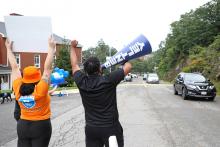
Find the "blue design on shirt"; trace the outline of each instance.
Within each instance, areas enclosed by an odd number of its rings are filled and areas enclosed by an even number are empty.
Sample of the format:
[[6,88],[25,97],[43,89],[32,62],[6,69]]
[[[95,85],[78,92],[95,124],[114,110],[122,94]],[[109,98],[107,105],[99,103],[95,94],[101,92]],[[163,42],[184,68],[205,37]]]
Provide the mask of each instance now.
[[30,108],[29,109],[34,107],[36,103],[34,97],[35,96],[30,95],[28,96],[22,96],[19,98],[19,102],[21,102],[26,108]]

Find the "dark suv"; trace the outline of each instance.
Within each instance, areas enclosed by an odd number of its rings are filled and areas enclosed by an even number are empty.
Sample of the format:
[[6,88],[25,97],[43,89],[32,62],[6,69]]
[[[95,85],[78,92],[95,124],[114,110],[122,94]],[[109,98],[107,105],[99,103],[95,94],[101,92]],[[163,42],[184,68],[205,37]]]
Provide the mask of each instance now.
[[202,75],[198,73],[180,73],[176,78],[173,86],[174,88],[174,94],[177,95],[177,94],[181,94],[184,100],[185,100],[190,97],[208,98],[209,100],[213,101],[216,95],[216,89],[214,85]]

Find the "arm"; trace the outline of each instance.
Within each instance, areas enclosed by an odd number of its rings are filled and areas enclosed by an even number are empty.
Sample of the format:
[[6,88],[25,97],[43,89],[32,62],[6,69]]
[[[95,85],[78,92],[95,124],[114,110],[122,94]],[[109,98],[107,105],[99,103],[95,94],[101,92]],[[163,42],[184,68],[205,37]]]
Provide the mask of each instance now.
[[128,75],[126,74],[130,73],[132,67],[131,63],[127,62],[126,62],[123,67],[124,73],[124,75]]
[[48,40],[48,52],[44,65],[44,71],[42,77],[42,79],[48,83],[49,81],[50,75],[52,71],[52,66],[55,50],[56,44],[52,37],[52,35]]
[[72,74],[73,74],[77,71],[81,69],[79,68],[76,54],[76,47],[78,43],[76,40],[74,40],[72,41],[71,42],[71,43],[70,57],[72,68]]
[[8,38],[5,43],[5,45],[7,49],[7,53],[8,59],[12,69],[12,75],[11,73],[12,81],[13,81],[18,78],[21,78],[21,73],[19,69],[19,66],[18,66],[14,55],[12,51],[13,42],[11,42]]
[[55,85],[53,89],[49,91],[48,92],[49,95],[51,95],[56,91],[57,87],[57,85]]
[[109,80],[116,86],[122,81],[127,74],[131,71],[131,67],[132,67],[130,63],[128,62],[126,62],[123,66],[123,68],[121,69],[119,69],[110,73],[109,76]]
[[17,100],[15,102],[14,117],[17,122],[20,118],[21,112],[20,107]]

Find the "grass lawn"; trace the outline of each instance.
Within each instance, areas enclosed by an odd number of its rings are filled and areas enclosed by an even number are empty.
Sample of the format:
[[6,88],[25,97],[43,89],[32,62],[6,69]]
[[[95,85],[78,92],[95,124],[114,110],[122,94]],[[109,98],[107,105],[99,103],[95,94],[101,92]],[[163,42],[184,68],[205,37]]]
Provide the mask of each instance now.
[[216,82],[213,82],[216,87],[217,91],[217,95],[220,96],[220,81],[218,82],[214,81]]
[[[78,89],[78,88],[74,86],[75,87],[57,87],[56,91],[60,91],[64,89],[66,90],[77,89]],[[54,88],[52,87],[50,87],[50,90]]]
[[12,93],[12,90],[0,90],[0,93],[6,93],[7,92]]
[[[60,91],[64,89],[68,90],[75,89],[79,89],[75,86],[73,87],[59,87],[55,90],[58,91]],[[12,93],[12,90],[0,90],[0,94],[1,93],[9,92]],[[53,89],[53,87],[49,87],[51,88],[49,90]]]

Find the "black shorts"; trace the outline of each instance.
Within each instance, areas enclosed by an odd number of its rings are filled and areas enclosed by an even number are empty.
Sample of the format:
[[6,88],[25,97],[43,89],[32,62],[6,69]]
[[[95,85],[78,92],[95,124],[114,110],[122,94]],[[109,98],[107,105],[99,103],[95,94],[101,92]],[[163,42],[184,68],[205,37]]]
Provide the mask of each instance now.
[[109,143],[108,140],[110,136],[116,136],[118,144],[118,147],[124,147],[124,140],[123,133],[123,129],[120,123],[119,122],[114,125],[115,126],[109,127],[98,127],[88,126],[88,124],[85,128],[86,142],[86,147],[103,147],[105,144],[105,147],[109,147]]
[[18,143],[17,147],[48,147],[52,131],[51,123],[50,119],[37,121],[32,121],[19,119],[18,123],[17,124]]

